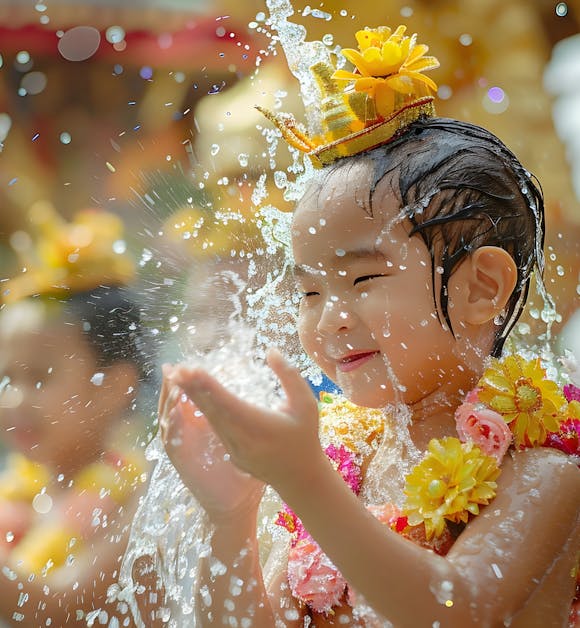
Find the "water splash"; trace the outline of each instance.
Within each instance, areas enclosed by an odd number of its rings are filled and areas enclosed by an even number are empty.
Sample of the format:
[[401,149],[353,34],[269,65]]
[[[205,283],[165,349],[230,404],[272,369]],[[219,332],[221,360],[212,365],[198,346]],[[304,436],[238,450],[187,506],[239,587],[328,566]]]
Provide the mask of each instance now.
[[[118,583],[109,589],[109,598],[128,604],[138,626],[143,628],[148,624],[140,615],[136,596],[139,592],[139,585],[134,576],[134,570],[142,557],[149,557],[166,591],[166,607],[158,609],[170,628],[191,625],[195,617],[195,600],[201,559],[211,556],[211,539],[213,530],[204,511],[183,483],[164,450],[161,438],[158,433],[146,449],[146,458],[155,465],[147,493],[142,498],[135,516],[127,548],[120,572]],[[240,303],[236,303],[220,343],[210,351],[190,356],[188,363],[194,366],[202,366],[234,393],[245,400],[264,406],[272,407],[279,398],[277,383],[272,373],[255,354],[255,332],[240,320]]]

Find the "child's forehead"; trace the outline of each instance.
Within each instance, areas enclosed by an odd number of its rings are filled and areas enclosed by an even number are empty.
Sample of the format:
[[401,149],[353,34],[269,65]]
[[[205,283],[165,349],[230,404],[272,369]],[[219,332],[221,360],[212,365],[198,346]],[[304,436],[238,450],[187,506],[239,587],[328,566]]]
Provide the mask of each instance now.
[[381,179],[374,188],[372,178],[373,174],[370,162],[361,161],[356,164],[357,168],[350,168],[346,165],[319,176],[311,182],[302,198],[297,204],[293,219],[293,236],[300,236],[308,233],[335,232],[339,235],[345,232],[355,231],[358,237],[363,237],[365,233],[369,234],[376,233],[378,228],[387,234],[392,228],[405,221],[406,215],[403,209],[396,186],[397,179],[390,176]]

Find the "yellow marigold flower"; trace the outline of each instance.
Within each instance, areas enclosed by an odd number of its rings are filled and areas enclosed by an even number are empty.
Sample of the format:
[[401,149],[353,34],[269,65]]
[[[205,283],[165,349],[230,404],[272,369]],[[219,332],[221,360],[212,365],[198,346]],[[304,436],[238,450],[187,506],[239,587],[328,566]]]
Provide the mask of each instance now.
[[385,418],[381,410],[360,407],[343,398],[334,396],[327,393],[321,393],[320,415],[320,435],[323,442],[339,442],[355,453],[363,453],[368,447],[375,448],[384,430]]
[[423,91],[425,87],[436,92],[437,87],[433,80],[421,73],[439,67],[439,61],[434,56],[425,56],[429,46],[416,43],[416,35],[404,36],[406,26],[399,26],[393,34],[389,28],[367,29],[356,32],[360,52],[353,49],[343,49],[342,53],[356,68],[356,73],[338,69],[333,75],[332,79],[339,80],[354,81],[355,91],[365,92],[374,100],[377,112],[385,118],[392,114],[395,107],[395,97],[397,93],[406,96]]
[[556,383],[546,378],[546,372],[542,367],[539,358],[527,360],[518,355],[510,355],[503,360],[493,359],[491,365],[484,373],[478,384],[478,399],[492,409],[501,414],[513,433],[516,447],[541,445],[546,441],[547,432],[555,432],[564,418],[560,412],[566,404],[566,400]]
[[456,523],[468,521],[469,515],[478,515],[480,505],[486,505],[495,497],[497,485],[495,481],[500,474],[500,470],[495,459],[482,453],[472,442],[464,443],[453,437],[447,437],[442,439],[432,439],[429,444],[427,453],[422,461],[407,475],[405,491],[407,499],[402,512],[407,516],[410,525],[415,526],[424,523],[427,540],[442,535],[446,527],[446,519]]

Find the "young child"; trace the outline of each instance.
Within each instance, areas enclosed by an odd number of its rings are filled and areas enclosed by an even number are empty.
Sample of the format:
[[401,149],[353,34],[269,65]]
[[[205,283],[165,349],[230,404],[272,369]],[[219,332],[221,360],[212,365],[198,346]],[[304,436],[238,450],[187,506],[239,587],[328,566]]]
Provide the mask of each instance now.
[[[117,609],[106,604],[106,592],[112,581],[122,555],[145,461],[137,448],[136,421],[131,418],[141,381],[146,377],[139,310],[122,288],[133,270],[126,254],[113,252],[113,244],[122,240],[121,222],[117,217],[97,210],[79,213],[71,224],[60,221],[46,208],[42,208],[40,240],[36,249],[40,256],[26,274],[3,285],[4,306],[0,312],[0,426],[3,445],[8,447],[7,463],[0,476],[0,560],[4,573],[0,603],[0,624],[32,626],[86,625],[91,615],[112,618]],[[117,614],[121,622],[129,619]]]
[[[543,204],[539,189],[511,152],[490,132],[466,123],[434,117],[429,92],[435,86],[421,72],[438,64],[401,26],[394,32],[385,28],[357,32],[360,51],[342,51],[358,67],[354,73],[315,68],[326,91],[321,100],[327,123],[322,137],[309,138],[289,117],[273,117],[287,139],[322,166],[296,207],[292,225],[294,273],[301,296],[297,327],[303,349],[349,400],[323,399],[320,412],[306,382],[274,349],[267,359],[287,397],[278,409],[258,407],[241,400],[201,369],[166,365],[160,403],[161,427],[167,452],[214,525],[212,558],[203,562],[198,587],[198,623],[203,626],[473,626],[564,627],[570,623],[580,548],[580,472],[572,455],[578,453],[579,391],[568,385],[563,393],[547,376],[539,361],[512,354],[500,359],[505,339],[523,310],[533,270],[543,271]],[[259,563],[256,517],[264,485],[271,485],[285,502],[277,521],[290,532],[290,548],[274,574]],[[214,430],[222,445],[210,455],[205,449]]]

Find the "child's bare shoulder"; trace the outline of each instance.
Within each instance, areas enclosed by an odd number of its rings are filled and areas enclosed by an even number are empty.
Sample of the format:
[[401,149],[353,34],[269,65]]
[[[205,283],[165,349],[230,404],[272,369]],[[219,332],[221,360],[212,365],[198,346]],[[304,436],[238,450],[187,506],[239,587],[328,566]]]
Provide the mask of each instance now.
[[516,509],[533,516],[539,525],[543,523],[553,525],[556,518],[565,525],[578,520],[580,509],[580,470],[572,458],[557,450],[545,447],[537,447],[514,452],[505,458],[502,465],[502,473],[498,479],[498,487],[497,496],[492,505],[509,511]]
[[532,498],[535,494],[534,489],[538,491],[545,490],[552,494],[556,491],[560,490],[568,492],[568,499],[575,495],[578,500],[580,496],[580,470],[573,458],[553,448],[541,447],[536,447],[514,452],[511,456],[507,456],[502,464],[504,480],[502,481],[500,475],[500,484],[512,484],[515,489],[527,489],[532,492]]

